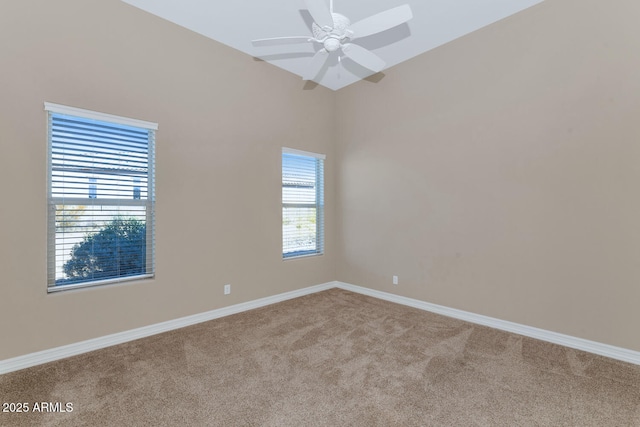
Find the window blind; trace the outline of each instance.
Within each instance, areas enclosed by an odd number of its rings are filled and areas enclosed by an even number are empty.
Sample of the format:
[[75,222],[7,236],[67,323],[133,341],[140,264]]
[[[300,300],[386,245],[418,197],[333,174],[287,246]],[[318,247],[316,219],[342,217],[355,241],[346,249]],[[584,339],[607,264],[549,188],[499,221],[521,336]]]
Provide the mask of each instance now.
[[324,155],[283,148],[282,157],[282,196],[283,258],[289,258],[299,256],[320,254],[324,252]]
[[48,114],[49,166],[49,181],[48,286],[50,291],[105,283],[133,278],[153,276],[154,270],[154,160],[155,126],[149,123],[46,103]]

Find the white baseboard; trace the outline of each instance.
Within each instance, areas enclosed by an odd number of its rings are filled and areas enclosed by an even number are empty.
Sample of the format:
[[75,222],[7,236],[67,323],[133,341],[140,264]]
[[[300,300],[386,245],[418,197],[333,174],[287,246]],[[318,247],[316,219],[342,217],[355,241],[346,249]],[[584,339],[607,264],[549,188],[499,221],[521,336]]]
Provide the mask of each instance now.
[[172,320],[80,342],[37,352],[0,361],[0,374],[11,372],[57,360],[115,345],[211,320],[246,311],[336,287],[336,282],[330,282],[324,284],[284,293],[247,302]]
[[541,329],[468,312],[397,295],[336,281],[336,287],[346,290],[388,301],[450,317],[533,338],[592,353],[630,363],[640,365],[640,352],[600,343]]
[[380,291],[336,281],[280,294],[173,320],[101,337],[0,361],[0,374],[11,372],[138,339],[238,313],[333,288],[339,288],[384,300],[462,320],[577,349],[634,364],[640,365],[640,352],[630,350],[519,324],[472,313]]

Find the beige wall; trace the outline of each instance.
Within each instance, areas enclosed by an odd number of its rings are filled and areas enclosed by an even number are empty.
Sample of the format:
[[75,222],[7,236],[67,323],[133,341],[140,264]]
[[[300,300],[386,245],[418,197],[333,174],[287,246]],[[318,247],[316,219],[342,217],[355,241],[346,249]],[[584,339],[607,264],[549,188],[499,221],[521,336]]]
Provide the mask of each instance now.
[[[333,93],[321,87],[306,91],[300,78],[117,1],[43,0],[26,2],[3,0],[0,15],[0,185],[3,200],[0,214],[0,322],[2,329],[0,360],[334,280],[335,228],[333,126]],[[45,101],[157,122],[157,276],[154,280],[46,295],[46,154]],[[326,154],[326,256],[283,262],[281,258],[280,158],[282,145]],[[223,296],[223,284],[232,283],[232,295]]]
[[[334,93],[320,87],[305,91],[299,78],[115,0],[3,2],[0,18],[0,186],[4,200],[0,212],[0,323],[4,327],[0,350],[2,359],[109,334],[337,279],[465,310],[640,351],[638,335],[640,290],[640,192],[640,108],[639,5],[635,1],[549,0],[522,13],[393,68],[379,83],[362,82]],[[157,276],[154,280],[47,295],[46,290],[46,150],[44,101],[157,122]],[[282,145],[327,154],[326,256],[283,262],[280,255],[280,149]],[[232,283],[233,294],[222,296],[222,284]],[[393,274],[400,276],[400,286],[390,285]]]
[[[337,269],[340,280],[519,323],[640,351],[640,190],[640,25],[640,4],[634,0],[603,2],[599,0],[548,0],[528,10],[391,69],[378,84],[361,82],[338,92],[338,246],[341,250]],[[393,275],[399,275],[400,285],[391,285]]]

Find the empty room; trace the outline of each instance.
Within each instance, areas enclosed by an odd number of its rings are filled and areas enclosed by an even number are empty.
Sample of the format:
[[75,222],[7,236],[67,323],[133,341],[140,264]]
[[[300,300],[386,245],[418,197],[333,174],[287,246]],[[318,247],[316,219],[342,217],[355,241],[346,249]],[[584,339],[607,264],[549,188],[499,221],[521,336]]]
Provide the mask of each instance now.
[[556,0],[298,0],[294,1],[0,0],[0,270],[0,426],[180,425],[261,426],[640,426],[640,3],[636,1]]

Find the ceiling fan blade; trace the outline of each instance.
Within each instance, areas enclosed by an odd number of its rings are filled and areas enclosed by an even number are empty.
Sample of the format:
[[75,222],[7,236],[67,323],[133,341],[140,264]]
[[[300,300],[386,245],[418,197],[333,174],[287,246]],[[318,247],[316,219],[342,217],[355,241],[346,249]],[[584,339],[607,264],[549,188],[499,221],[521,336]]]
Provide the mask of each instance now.
[[303,80],[311,80],[315,78],[318,74],[328,59],[329,57],[329,53],[326,49],[322,48],[315,54],[309,63],[307,70],[303,76]]
[[379,72],[383,70],[386,64],[381,58],[368,50],[358,45],[352,44],[346,44],[342,46],[342,50],[345,56],[351,59],[355,62],[364,67],[375,72]]
[[381,32],[402,24],[412,19],[413,15],[409,5],[405,4],[368,17],[351,25],[350,29],[353,33],[352,39],[363,37]]
[[293,44],[304,43],[314,41],[313,37],[305,36],[294,36],[292,37],[281,37],[260,39],[252,40],[252,44],[255,46],[266,46],[286,44]]
[[334,25],[333,18],[329,9],[326,4],[326,0],[305,0],[305,3],[309,12],[317,25],[321,27],[321,28],[326,27],[333,28]]

